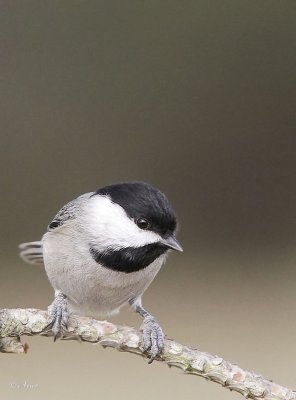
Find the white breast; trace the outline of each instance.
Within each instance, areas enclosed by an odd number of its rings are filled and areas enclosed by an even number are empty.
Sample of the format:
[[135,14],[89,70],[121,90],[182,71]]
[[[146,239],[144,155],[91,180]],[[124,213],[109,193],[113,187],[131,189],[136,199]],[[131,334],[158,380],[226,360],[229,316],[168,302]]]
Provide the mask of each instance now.
[[75,231],[71,227],[72,222],[69,222],[64,230],[63,227],[47,233],[43,237],[44,264],[49,280],[54,288],[62,291],[68,298],[71,311],[80,315],[96,317],[106,316],[118,312],[120,308],[132,298],[140,296],[147,288],[161,267],[167,255],[163,255],[158,258],[146,268],[132,273],[124,273],[111,270],[100,265],[94,261],[89,252],[89,244]]

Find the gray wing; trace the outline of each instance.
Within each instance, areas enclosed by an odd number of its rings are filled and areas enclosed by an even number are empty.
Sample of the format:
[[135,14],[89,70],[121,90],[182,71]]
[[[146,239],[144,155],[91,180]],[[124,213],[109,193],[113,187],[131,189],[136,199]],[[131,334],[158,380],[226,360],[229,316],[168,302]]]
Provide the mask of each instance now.
[[63,225],[68,221],[76,218],[77,215],[81,206],[93,193],[94,192],[90,192],[82,195],[63,206],[56,215],[52,221],[48,226],[47,231],[51,231]]
[[[20,253],[20,257],[26,262],[32,264],[43,264],[43,250],[41,241],[31,242],[23,243],[19,245]],[[61,208],[47,228],[48,231],[51,231],[63,225],[67,221],[71,219],[75,218],[75,213],[77,210],[77,198],[67,204]]]
[[[52,231],[57,228],[62,226],[68,221],[76,218],[78,212],[82,204],[89,199],[93,192],[91,192],[80,196],[77,198],[71,201],[62,207],[48,226],[47,230]],[[43,264],[43,252],[42,241],[35,241],[33,242],[23,243],[19,245],[20,253],[20,257],[26,262],[32,264]]]
[[51,231],[61,226],[67,221],[71,219],[74,219],[77,211],[77,199],[76,199],[72,201],[63,206],[56,215],[48,226],[47,231]]

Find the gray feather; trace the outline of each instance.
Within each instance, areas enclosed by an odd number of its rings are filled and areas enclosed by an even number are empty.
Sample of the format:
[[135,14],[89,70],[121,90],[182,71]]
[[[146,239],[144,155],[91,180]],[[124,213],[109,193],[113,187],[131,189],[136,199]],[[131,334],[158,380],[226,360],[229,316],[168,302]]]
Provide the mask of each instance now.
[[[48,226],[48,231],[52,231],[56,228],[63,226],[67,221],[75,219],[79,211],[81,206],[94,192],[90,192],[80,196],[77,198],[71,201],[62,207]],[[20,253],[20,257],[26,262],[32,264],[44,264],[43,253],[43,248],[42,241],[36,241],[24,243],[19,245]]]
[[52,231],[52,230],[61,226],[66,222],[71,219],[75,218],[76,213],[77,209],[77,199],[75,199],[62,207],[48,226],[48,231]]
[[26,262],[32,264],[43,264],[43,253],[42,242],[40,241],[35,241],[33,242],[23,243],[19,245],[20,253],[20,257]]
[[50,231],[62,226],[68,221],[76,218],[76,217],[79,212],[79,210],[84,201],[90,197],[93,193],[94,192],[90,192],[82,195],[73,200],[69,202],[61,208],[52,221],[48,226],[47,230]]

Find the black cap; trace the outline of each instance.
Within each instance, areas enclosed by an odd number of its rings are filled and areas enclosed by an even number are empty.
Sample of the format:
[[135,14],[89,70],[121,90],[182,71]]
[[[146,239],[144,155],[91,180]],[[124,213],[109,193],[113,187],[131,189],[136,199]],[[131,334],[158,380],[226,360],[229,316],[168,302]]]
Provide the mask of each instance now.
[[149,223],[149,230],[159,233],[161,236],[166,237],[172,235],[176,229],[176,215],[166,196],[161,191],[146,183],[142,182],[125,182],[111,185],[98,189],[95,194],[108,196],[115,203],[119,204],[130,218],[136,220],[140,218],[145,218]]

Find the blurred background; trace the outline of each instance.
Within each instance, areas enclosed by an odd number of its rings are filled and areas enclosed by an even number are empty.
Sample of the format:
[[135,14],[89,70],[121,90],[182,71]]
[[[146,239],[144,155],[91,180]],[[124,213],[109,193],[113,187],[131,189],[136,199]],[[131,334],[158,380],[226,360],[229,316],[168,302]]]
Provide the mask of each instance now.
[[[113,182],[132,180],[147,181],[163,190],[176,208],[180,223],[179,238],[184,248],[184,254],[171,254],[167,263],[144,296],[144,305],[154,314],[169,337],[222,357],[295,389],[296,326],[295,173],[295,132],[296,4],[292,1],[263,0],[259,1],[108,1],[81,0],[61,1],[1,1],[0,23],[1,39],[1,123],[0,170],[1,192],[0,222],[2,227],[0,255],[1,268],[0,295],[1,307],[33,307],[45,309],[54,296],[43,268],[24,264],[18,257],[17,245],[23,241],[38,240],[59,208],[74,197]],[[92,345],[37,338],[24,338],[30,347],[27,355],[0,355],[0,392],[3,399],[42,399],[63,398],[80,399],[84,396],[147,400],[152,398],[222,400],[241,398],[215,385],[157,363],[150,366],[141,358]],[[125,310],[111,321],[140,327],[141,320],[129,310]],[[38,386],[31,390],[10,388],[25,382]]]

